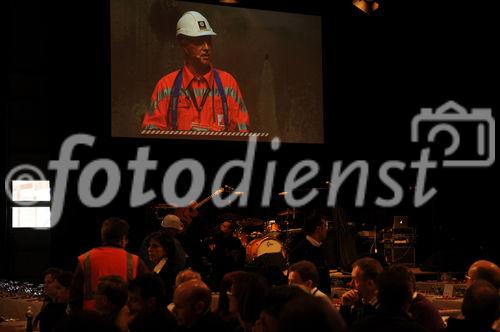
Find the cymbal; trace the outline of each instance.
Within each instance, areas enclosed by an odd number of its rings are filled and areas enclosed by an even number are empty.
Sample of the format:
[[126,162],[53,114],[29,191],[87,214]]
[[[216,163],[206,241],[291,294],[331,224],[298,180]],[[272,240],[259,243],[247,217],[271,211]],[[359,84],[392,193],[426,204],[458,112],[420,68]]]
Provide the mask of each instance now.
[[237,224],[242,227],[255,227],[260,226],[264,224],[264,221],[260,219],[254,218],[245,218],[247,219],[243,219],[236,221]]
[[222,214],[217,217],[218,220],[222,220],[227,221],[225,220],[232,221],[236,221],[242,219],[242,216],[234,213],[224,213],[226,214]]
[[283,231],[287,233],[291,233],[293,234],[298,233],[302,231],[302,228],[291,228]]
[[297,214],[298,210],[294,208],[292,209],[288,209],[277,213],[278,216],[287,216]]

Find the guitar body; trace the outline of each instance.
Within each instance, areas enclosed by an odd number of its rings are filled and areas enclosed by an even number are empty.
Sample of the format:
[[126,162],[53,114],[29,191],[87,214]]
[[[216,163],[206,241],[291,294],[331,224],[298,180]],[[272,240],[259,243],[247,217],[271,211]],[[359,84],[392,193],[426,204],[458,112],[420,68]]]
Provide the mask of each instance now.
[[185,207],[177,208],[174,213],[181,221],[186,227],[188,225],[193,221],[191,220],[199,215],[197,208],[196,203],[195,203],[187,207]]

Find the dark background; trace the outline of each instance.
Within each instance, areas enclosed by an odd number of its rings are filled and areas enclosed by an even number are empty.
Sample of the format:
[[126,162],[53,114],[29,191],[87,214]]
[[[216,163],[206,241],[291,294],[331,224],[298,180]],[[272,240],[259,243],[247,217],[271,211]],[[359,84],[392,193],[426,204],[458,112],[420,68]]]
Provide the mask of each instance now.
[[[498,114],[498,52],[495,45],[498,28],[493,11],[477,0],[440,6],[434,1],[392,1],[384,3],[377,15],[367,16],[353,8],[349,1],[287,1],[245,1],[239,6],[321,15],[323,24],[323,95],[325,144],[285,144],[276,152],[271,151],[267,142],[258,145],[248,210],[234,209],[237,213],[263,218],[271,217],[286,207],[277,197],[270,209],[260,209],[258,205],[267,161],[278,160],[275,192],[281,191],[287,173],[296,162],[308,158],[319,161],[322,173],[307,185],[321,186],[329,176],[333,161],[367,160],[370,164],[370,177],[365,207],[354,207],[355,178],[342,185],[340,203],[348,218],[361,228],[388,227],[394,215],[408,215],[418,234],[417,262],[440,261],[442,269],[463,270],[474,258],[483,257],[498,261],[500,253],[498,241],[498,188],[493,179],[498,167],[462,169],[440,168],[431,172],[426,185],[436,187],[438,194],[420,209],[411,205],[416,172],[407,169],[396,176],[405,189],[404,201],[397,208],[383,209],[373,203],[377,196],[389,197],[390,193],[378,179],[378,167],[386,160],[410,161],[418,159],[422,145],[410,143],[410,121],[421,107],[437,107],[452,98],[466,107],[491,107],[494,115]],[[159,171],[181,158],[195,158],[204,164],[209,180],[226,160],[245,157],[245,145],[238,142],[173,141],[150,139],[111,138],[111,87],[109,2],[97,0],[82,2],[11,1],[8,74],[9,92],[7,112],[2,112],[2,175],[21,162],[39,166],[51,180],[55,175],[47,171],[47,160],[57,159],[62,140],[75,133],[86,133],[97,136],[93,148],[79,147],[72,154],[83,166],[98,158],[108,158],[118,162],[122,171],[122,185],[118,196],[107,207],[91,209],[82,205],[77,196],[78,171],[71,171],[62,219],[53,230],[10,229],[10,203],[2,191],[1,207],[4,212],[0,222],[1,277],[35,279],[50,265],[73,269],[78,254],[99,243],[99,223],[108,216],[119,216],[128,220],[132,226],[130,249],[134,251],[154,221],[148,214],[147,207],[130,208],[128,203],[132,173],[126,170],[128,161],[135,158],[137,147],[151,145],[150,159],[159,160]],[[163,171],[148,174],[148,186],[160,194]],[[203,212],[211,223],[219,211],[208,205]],[[93,188],[97,196],[105,180],[104,176],[97,176]],[[445,143],[433,150],[432,157],[438,159]],[[311,206],[324,206],[320,196]],[[210,194],[210,180],[203,195]]]

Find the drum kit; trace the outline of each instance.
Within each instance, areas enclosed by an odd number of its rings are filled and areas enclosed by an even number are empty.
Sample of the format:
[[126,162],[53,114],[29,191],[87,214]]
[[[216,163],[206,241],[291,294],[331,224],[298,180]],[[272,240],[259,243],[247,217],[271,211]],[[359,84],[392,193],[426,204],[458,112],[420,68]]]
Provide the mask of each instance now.
[[300,232],[301,228],[289,228],[290,220],[295,220],[295,216],[299,212],[295,209],[288,209],[277,213],[277,218],[266,221],[256,218],[249,218],[241,219],[236,221],[237,226],[235,236],[239,238],[246,249],[247,262],[251,262],[262,255],[269,254],[281,254],[286,260],[286,253],[290,239],[290,235],[295,233]]

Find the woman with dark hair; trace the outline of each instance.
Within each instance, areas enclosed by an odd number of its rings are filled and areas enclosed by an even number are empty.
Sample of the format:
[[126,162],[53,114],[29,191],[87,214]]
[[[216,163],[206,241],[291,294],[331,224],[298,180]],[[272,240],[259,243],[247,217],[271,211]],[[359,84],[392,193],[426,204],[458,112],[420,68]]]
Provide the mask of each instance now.
[[161,232],[157,232],[150,235],[146,241],[148,245],[147,251],[149,260],[153,263],[153,271],[158,274],[164,283],[166,291],[167,303],[172,302],[175,282],[176,274],[183,268],[174,264],[173,257],[175,257],[175,245],[171,238],[170,238],[165,234]]
[[235,271],[225,275],[224,280],[228,282],[227,286],[229,286],[225,294],[228,298],[228,309],[229,313],[235,314],[239,321],[241,327],[244,332],[252,331],[253,327],[258,319],[263,308],[268,291],[268,285],[265,279],[258,274],[250,272],[240,271]]
[[240,324],[237,313],[229,311],[229,298],[228,293],[230,291],[232,284],[232,280],[234,273],[228,273],[224,275],[224,276],[219,286],[219,295],[217,303],[217,307],[216,312],[219,317],[225,322],[228,327],[229,331],[237,331],[241,330]]

